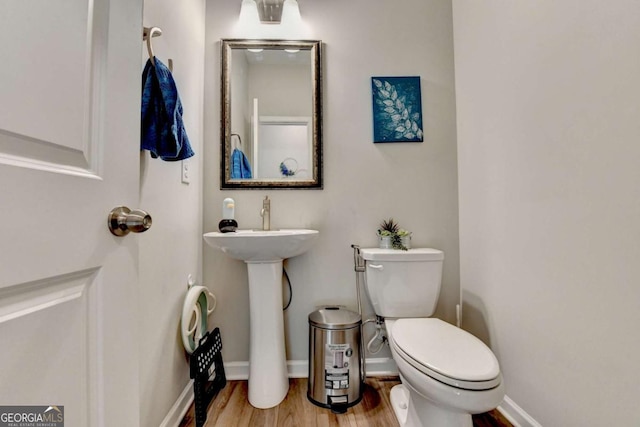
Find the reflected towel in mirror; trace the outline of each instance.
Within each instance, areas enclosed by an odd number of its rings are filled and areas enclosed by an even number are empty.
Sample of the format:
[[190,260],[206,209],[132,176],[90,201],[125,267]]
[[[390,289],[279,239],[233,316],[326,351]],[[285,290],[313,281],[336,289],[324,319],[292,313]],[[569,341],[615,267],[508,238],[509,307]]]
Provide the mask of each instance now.
[[249,161],[244,153],[237,148],[233,150],[231,157],[231,179],[248,179],[252,178],[252,172],[251,167]]

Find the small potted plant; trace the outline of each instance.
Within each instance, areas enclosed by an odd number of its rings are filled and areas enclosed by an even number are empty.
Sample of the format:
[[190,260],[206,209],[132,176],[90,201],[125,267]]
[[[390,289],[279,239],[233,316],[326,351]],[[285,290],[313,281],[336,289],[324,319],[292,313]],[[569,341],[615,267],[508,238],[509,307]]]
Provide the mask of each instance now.
[[392,217],[387,220],[383,220],[377,232],[379,239],[379,247],[383,249],[388,249],[392,248],[392,239],[396,234],[398,230],[398,225]]
[[411,240],[412,232],[403,229],[399,229],[396,235],[399,236],[400,240],[400,245],[399,249],[406,250],[410,249],[411,247]]
[[399,228],[398,224],[392,217],[387,220],[383,220],[377,232],[379,239],[379,247],[385,249],[392,249],[408,250],[410,247],[411,232]]

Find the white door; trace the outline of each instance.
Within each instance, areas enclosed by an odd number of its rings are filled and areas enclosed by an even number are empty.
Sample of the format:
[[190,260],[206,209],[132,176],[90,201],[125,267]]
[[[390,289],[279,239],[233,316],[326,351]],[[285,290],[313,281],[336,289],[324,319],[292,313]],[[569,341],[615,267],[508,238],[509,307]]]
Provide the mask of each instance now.
[[64,405],[65,427],[139,425],[138,353],[136,324],[138,240],[145,235],[112,236],[107,228],[107,215],[114,206],[123,205],[138,209],[139,186],[139,148],[142,0],[1,0],[0,5],[0,405]]

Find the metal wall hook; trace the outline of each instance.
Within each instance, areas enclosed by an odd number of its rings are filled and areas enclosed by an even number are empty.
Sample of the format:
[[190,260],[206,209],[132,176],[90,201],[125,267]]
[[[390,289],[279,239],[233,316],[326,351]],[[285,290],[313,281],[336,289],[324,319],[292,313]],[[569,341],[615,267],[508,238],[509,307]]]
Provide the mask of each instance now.
[[158,27],[143,27],[143,40],[146,41],[148,54],[153,66],[155,66],[155,56],[153,51],[151,38],[163,35],[162,34],[162,30]]
[[[231,144],[233,147],[233,138],[235,135],[239,141],[239,146],[242,147],[242,142],[241,137],[240,135],[236,133],[232,133],[231,136],[232,140],[232,144]],[[237,149],[237,146],[236,147]]]
[[146,231],[152,226],[152,218],[147,212],[140,210],[131,210],[125,206],[121,206],[112,209],[108,216],[108,226],[111,233],[116,236],[121,237],[126,235],[130,232],[139,233]]

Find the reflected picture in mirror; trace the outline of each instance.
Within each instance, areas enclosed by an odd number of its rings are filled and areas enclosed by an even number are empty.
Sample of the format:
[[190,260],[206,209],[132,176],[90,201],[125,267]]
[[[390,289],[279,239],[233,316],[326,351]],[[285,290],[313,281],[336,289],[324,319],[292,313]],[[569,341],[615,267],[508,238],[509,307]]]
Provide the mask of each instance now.
[[321,41],[295,41],[222,39],[221,43],[222,61],[221,174],[221,189],[258,189],[262,188],[303,189],[322,189],[322,148]]

